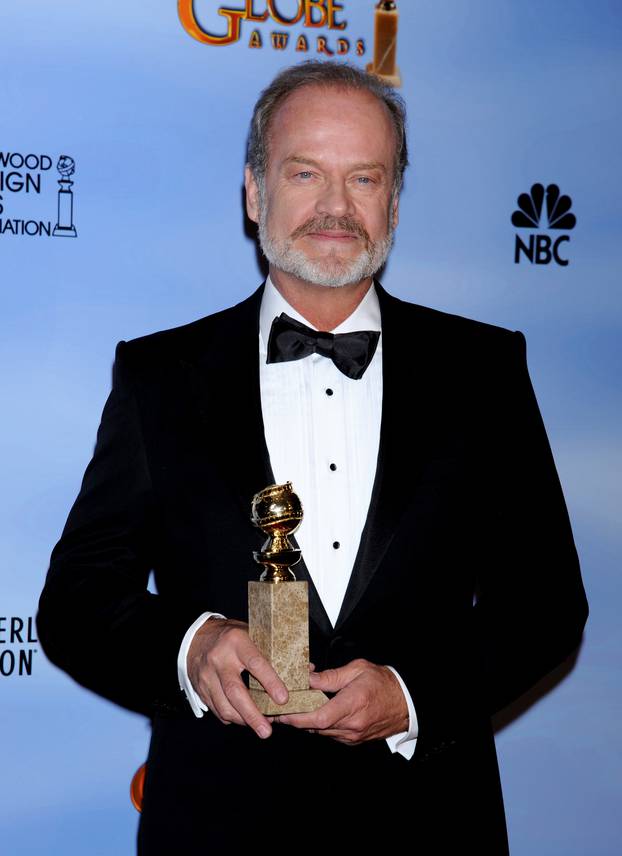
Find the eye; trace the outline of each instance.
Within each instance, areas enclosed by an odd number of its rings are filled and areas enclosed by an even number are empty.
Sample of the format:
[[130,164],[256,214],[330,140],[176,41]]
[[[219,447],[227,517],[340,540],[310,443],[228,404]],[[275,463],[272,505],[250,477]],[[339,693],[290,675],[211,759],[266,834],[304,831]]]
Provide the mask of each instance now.
[[296,177],[304,179],[308,179],[308,178],[312,177],[312,172],[308,170],[304,170],[297,173],[296,172]]
[[368,176],[358,176],[356,179],[357,183],[364,186],[373,183],[373,180]]

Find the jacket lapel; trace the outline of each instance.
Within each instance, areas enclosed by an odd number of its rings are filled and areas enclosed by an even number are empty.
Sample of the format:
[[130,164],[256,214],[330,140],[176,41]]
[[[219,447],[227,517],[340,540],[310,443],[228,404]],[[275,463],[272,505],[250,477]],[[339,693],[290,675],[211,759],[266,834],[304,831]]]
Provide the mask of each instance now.
[[[259,314],[263,289],[262,285],[256,292],[243,302],[221,314],[220,324],[216,324],[207,344],[204,339],[196,344],[196,350],[190,361],[185,361],[184,367],[192,379],[199,412],[204,424],[206,448],[211,455],[216,450],[226,480],[235,496],[241,511],[250,526],[251,503],[254,493],[275,482],[265,437],[261,405],[258,350]],[[325,635],[332,633],[332,626],[306,566],[303,558],[294,568],[297,579],[307,581],[309,585],[309,606],[310,616]]]
[[190,380],[199,414],[203,422],[202,435],[208,455],[215,457],[226,481],[245,515],[250,521],[251,501],[254,493],[271,483],[272,472],[265,440],[260,398],[258,356],[258,317],[263,286],[243,302],[221,314],[220,322],[202,330],[188,361],[181,362]]
[[[425,446],[422,427],[425,421],[428,378],[424,382],[426,353],[425,325],[412,325],[419,316],[414,312],[405,312],[405,308],[416,309],[412,304],[406,304],[388,294],[380,285],[376,284],[381,313],[382,331],[383,393],[380,440],[377,467],[368,514],[350,579],[335,628],[344,624],[359,602],[378,568],[399,524],[400,519],[410,502],[417,476],[422,466]],[[409,414],[410,406],[414,405],[418,418],[414,421]]]

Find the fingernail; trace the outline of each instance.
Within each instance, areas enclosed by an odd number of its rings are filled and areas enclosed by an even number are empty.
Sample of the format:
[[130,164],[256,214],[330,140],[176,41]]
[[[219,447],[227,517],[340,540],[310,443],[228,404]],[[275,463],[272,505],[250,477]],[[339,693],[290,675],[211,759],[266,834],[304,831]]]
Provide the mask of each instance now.
[[258,731],[258,735],[263,739],[269,737],[271,733],[271,729],[267,725],[263,725],[259,727]]
[[276,699],[277,703],[282,704],[286,702],[288,698],[288,693],[284,690],[279,690],[276,694]]

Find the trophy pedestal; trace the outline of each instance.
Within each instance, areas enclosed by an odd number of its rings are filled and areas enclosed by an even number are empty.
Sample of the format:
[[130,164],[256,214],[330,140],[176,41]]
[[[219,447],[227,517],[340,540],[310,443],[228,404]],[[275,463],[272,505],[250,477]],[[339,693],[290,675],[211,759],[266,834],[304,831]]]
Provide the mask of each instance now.
[[402,80],[400,70],[396,65],[394,73],[385,73],[378,70],[373,62],[366,65],[366,70],[368,73],[373,74],[381,78],[385,83],[394,88],[399,88],[402,84]]
[[66,227],[56,225],[53,230],[53,236],[60,236],[77,237],[77,232],[74,226]]
[[249,682],[250,695],[263,715],[309,712],[321,707],[328,699],[322,691],[309,689],[308,585],[306,581],[261,582],[252,580],[248,583],[249,629],[250,638],[272,665],[289,690],[289,701],[284,705],[275,704],[260,684],[251,674]]
[[62,236],[77,237],[77,232],[73,223],[73,194],[72,190],[73,182],[69,179],[68,175],[73,173],[73,168],[71,168],[71,172],[66,175],[62,173],[64,177],[59,180],[58,201],[58,217],[57,222],[53,231],[53,236]]

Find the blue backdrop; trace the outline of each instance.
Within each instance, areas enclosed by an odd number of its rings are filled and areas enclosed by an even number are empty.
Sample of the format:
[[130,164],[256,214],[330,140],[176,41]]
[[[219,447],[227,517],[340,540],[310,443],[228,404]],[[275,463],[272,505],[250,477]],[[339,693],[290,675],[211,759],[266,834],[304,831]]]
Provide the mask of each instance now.
[[[47,664],[29,628],[49,560],[91,453],[117,341],[192,320],[245,298],[261,281],[253,243],[243,232],[242,175],[247,124],[257,92],[283,65],[317,56],[318,35],[332,48],[345,36],[352,48],[347,58],[362,65],[372,59],[374,2],[342,0],[338,20],[348,22],[345,30],[241,21],[240,40],[224,47],[200,43],[182,28],[175,0],[93,3],[32,1],[3,5],[0,15],[4,59],[0,92],[1,451],[0,514],[0,709],[1,713],[0,844],[4,853],[120,856],[132,853],[138,817],[127,796],[130,777],[146,756],[149,733],[146,721],[95,697]],[[383,281],[388,290],[406,299],[523,331],[527,337],[529,366],[565,492],[592,611],[575,669],[523,715],[499,730],[497,740],[513,856],[611,856],[620,852],[620,573],[621,443],[620,432],[620,136],[621,6],[614,0],[445,0],[439,3],[404,1],[400,5],[398,56],[409,113],[412,162],[402,200],[397,242]],[[511,223],[518,196],[536,184],[555,185],[572,200],[575,228],[551,229],[545,213],[529,228]],[[218,7],[244,8],[243,0],[194,0],[200,27],[218,35],[227,31]],[[76,171],[64,179],[56,167],[61,156],[73,158]],[[279,0],[281,14],[293,18],[299,0]],[[272,32],[290,34],[283,50],[272,47]],[[308,54],[294,50],[301,33],[308,37]],[[263,47],[248,47],[254,29]],[[354,46],[362,38],[366,53],[357,57]]]

